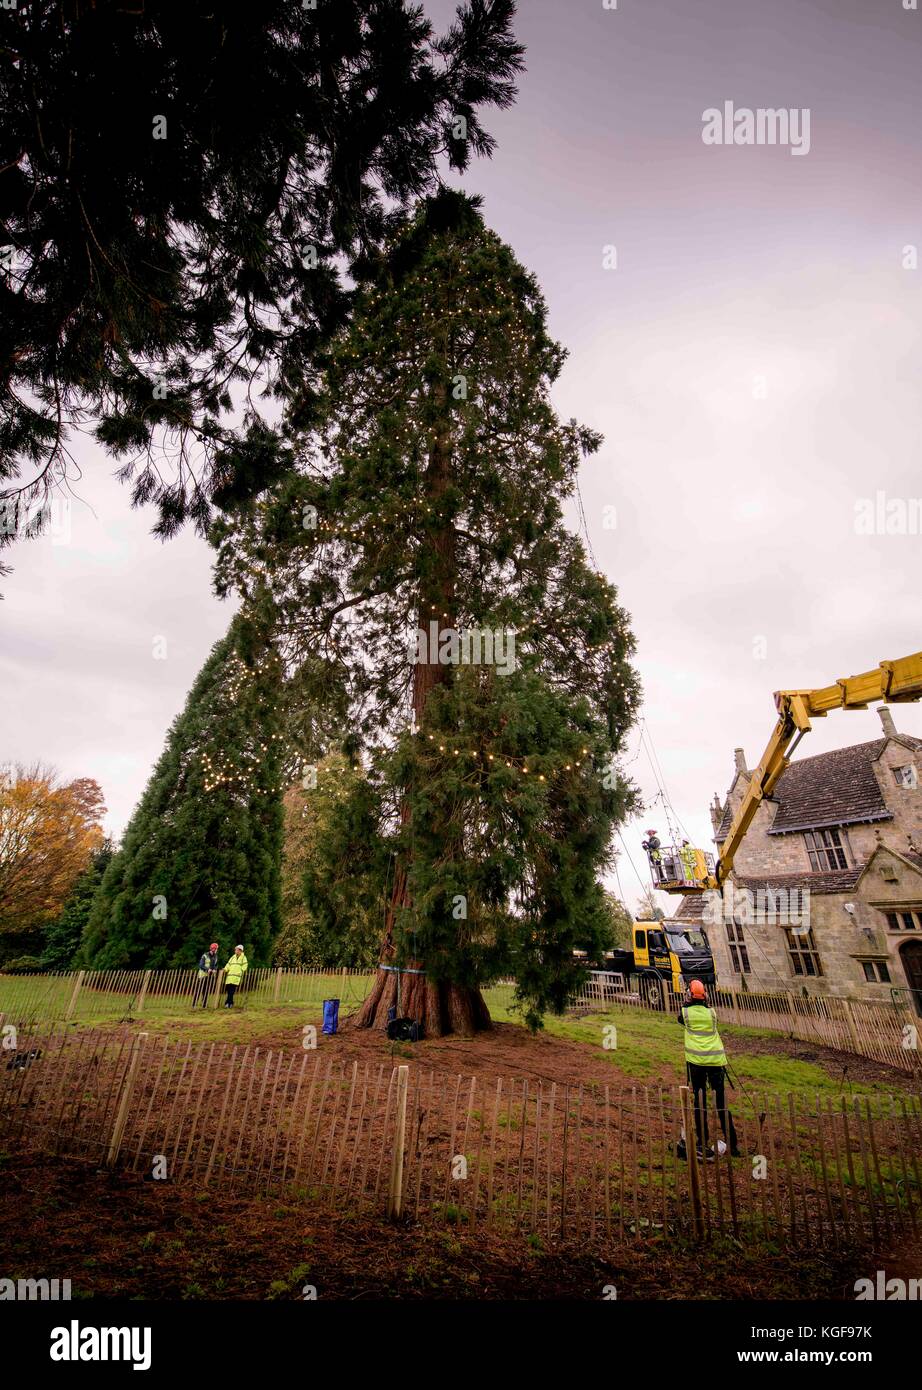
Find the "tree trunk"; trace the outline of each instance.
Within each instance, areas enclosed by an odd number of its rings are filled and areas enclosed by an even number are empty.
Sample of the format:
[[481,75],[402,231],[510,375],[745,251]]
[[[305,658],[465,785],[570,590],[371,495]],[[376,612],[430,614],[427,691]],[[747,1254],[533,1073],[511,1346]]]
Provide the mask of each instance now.
[[[411,960],[397,974],[394,926],[399,911],[409,906],[406,863],[398,863],[379,956],[380,965],[392,968],[378,969],[372,990],[355,1019],[356,1026],[386,1028],[390,1007],[396,1007],[396,1017],[409,1017],[422,1025],[425,1037],[436,1037],[451,1033],[469,1034],[492,1027],[489,1012],[480,991],[446,981],[436,982],[426,977],[424,961]],[[431,621],[436,623],[440,631],[453,623],[456,571],[454,529],[449,525],[437,531],[432,541],[436,562],[427,592],[420,594],[416,626],[429,636]],[[435,514],[451,478],[451,436],[447,386],[440,381],[432,391],[444,426],[435,434],[424,479],[426,499]],[[412,707],[416,727],[421,727],[428,697],[435,686],[449,677],[450,667],[439,663],[438,653],[427,644],[426,661],[416,661],[413,674]],[[405,802],[401,812],[404,825],[410,821],[410,808]]]
[[355,1019],[356,1026],[385,1029],[389,1011],[394,1006],[397,1017],[411,1018],[421,1024],[424,1037],[439,1037],[453,1033],[468,1035],[491,1028],[492,1024],[487,1006],[479,990],[447,982],[438,984],[422,974],[412,974],[378,969],[372,990]]

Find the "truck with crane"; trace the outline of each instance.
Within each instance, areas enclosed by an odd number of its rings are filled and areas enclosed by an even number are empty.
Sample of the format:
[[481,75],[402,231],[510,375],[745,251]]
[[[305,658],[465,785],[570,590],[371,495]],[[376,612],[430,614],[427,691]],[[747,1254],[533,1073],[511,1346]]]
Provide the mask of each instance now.
[[[827,687],[778,691],[773,695],[778,718],[759,764],[753,773],[716,858],[685,843],[647,850],[654,888],[668,893],[687,895],[715,892],[721,894],[732,870],[736,853],[763,800],[771,796],[801,739],[812,729],[812,719],[822,718],[835,709],[862,710],[877,702],[906,703],[922,700],[922,650],[903,658],[883,662],[870,671],[840,679]],[[607,953],[603,968],[592,971],[602,991],[620,992],[635,978],[641,997],[659,1007],[666,1003],[670,988],[673,996],[683,993],[690,978],[699,978],[706,984],[716,984],[713,958],[704,930],[653,921],[634,922],[632,949]]]

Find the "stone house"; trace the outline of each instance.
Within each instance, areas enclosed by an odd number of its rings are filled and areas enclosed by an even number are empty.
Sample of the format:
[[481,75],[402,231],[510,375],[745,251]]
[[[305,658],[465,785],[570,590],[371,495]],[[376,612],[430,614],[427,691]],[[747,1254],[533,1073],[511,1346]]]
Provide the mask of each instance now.
[[[881,707],[882,738],[793,762],[760,807],[735,856],[734,870],[721,903],[713,896],[684,899],[673,921],[706,926],[719,980],[741,987],[775,989],[799,987],[805,992],[887,1000],[895,989],[906,992],[922,1016],[922,740],[897,732],[889,707]],[[751,777],[742,749],[736,749],[733,779],[723,803],[717,795],[710,810],[716,844],[721,845]]]

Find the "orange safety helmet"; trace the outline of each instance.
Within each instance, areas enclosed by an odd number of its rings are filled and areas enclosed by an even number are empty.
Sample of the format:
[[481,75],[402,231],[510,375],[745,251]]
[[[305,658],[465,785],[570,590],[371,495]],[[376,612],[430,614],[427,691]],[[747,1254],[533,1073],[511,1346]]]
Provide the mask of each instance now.
[[692,998],[702,1000],[706,998],[706,988],[702,981],[694,978],[689,985],[689,993]]

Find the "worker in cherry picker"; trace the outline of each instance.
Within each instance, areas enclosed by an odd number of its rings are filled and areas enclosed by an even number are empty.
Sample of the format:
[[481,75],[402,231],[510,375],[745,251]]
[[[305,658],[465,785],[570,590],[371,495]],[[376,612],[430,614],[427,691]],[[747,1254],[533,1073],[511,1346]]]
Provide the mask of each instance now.
[[656,881],[664,881],[664,875],[660,840],[655,829],[647,829],[647,839],[642,842],[642,847],[646,852],[653,876]]
[[679,854],[681,860],[684,880],[691,881],[696,879],[697,856],[696,851],[687,839],[683,839]]

